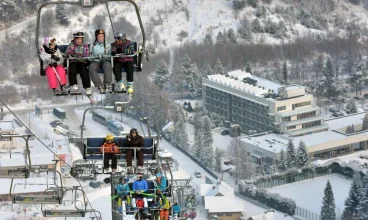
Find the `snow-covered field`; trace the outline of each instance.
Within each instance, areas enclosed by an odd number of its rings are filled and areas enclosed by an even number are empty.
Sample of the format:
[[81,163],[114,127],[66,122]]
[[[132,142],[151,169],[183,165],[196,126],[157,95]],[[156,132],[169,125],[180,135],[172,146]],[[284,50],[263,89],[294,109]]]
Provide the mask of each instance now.
[[341,214],[344,209],[344,203],[348,195],[352,181],[350,180],[335,174],[332,175],[330,175],[318,178],[295,183],[269,189],[267,191],[274,193],[278,193],[283,196],[292,199],[296,201],[296,205],[300,207],[315,213],[319,215],[322,205],[322,201],[324,194],[324,189],[329,179],[333,190],[335,200],[336,208],[336,213]]

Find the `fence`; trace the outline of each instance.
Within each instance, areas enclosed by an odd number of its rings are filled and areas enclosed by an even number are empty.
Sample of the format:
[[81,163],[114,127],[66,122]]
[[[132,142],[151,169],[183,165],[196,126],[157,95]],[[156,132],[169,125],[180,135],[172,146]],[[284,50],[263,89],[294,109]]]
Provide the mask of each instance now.
[[309,220],[321,220],[321,219],[320,215],[317,214],[308,210],[302,208],[297,206],[295,211],[295,215],[305,218]]
[[270,188],[279,186],[287,184],[316,178],[331,174],[333,170],[329,169],[326,169],[325,171],[317,173],[312,171],[299,173],[286,176],[280,176],[280,178],[276,179],[269,179],[262,181],[257,182],[255,185],[258,188]]

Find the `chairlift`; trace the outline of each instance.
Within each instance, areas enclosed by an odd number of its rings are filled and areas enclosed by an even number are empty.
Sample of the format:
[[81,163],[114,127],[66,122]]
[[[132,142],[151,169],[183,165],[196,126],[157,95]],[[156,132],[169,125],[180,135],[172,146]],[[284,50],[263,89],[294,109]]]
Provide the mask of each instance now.
[[[137,42],[134,43],[136,53],[132,55],[122,54],[118,54],[114,56],[105,55],[103,56],[111,59],[111,63],[113,66],[113,59],[116,58],[133,57],[134,63],[134,68],[135,72],[142,72],[142,62],[145,50],[146,37],[143,25],[138,6],[133,0],[89,0],[71,1],[67,1],[58,0],[60,1],[55,1],[44,3],[39,7],[37,15],[36,33],[35,44],[40,64],[40,75],[42,76],[44,75],[43,62],[40,56],[40,47],[39,43],[40,31],[41,12],[44,7],[51,5],[66,5],[79,6],[83,8],[91,8],[97,5],[101,4],[105,4],[108,14],[112,30],[115,34],[114,28],[108,5],[109,2],[127,2],[133,5],[135,9],[139,23],[141,31],[142,37],[142,44],[138,46]],[[67,45],[58,45],[59,50],[63,53],[67,52],[66,51]],[[66,95],[80,95],[83,93],[73,93],[69,92],[66,94],[57,94],[61,96]],[[113,90],[112,93],[125,93],[125,91],[114,91],[114,86],[112,86]],[[66,71],[68,71],[69,61],[74,58],[68,58],[67,61]],[[98,58],[96,57],[85,57],[81,59]],[[148,52],[146,52],[146,58],[148,61]]]
[[[68,191],[72,191],[72,196],[74,193],[74,199],[73,201],[75,209],[47,209],[44,204],[48,204],[50,203],[45,203],[41,205],[41,210],[44,217],[84,217],[86,216],[86,212],[92,212],[92,210],[87,210],[87,204],[85,192],[79,187],[81,186],[76,186],[72,187],[67,187],[63,188],[63,190]],[[77,207],[77,197],[77,193],[78,191],[82,193],[83,201],[82,200],[83,207],[81,208]],[[93,212],[97,212],[99,211],[93,210]]]
[[96,165],[96,161],[80,160],[75,162],[74,162],[73,166],[71,169],[71,175],[75,178],[81,179],[84,180],[95,180],[96,178],[96,170],[97,172]]

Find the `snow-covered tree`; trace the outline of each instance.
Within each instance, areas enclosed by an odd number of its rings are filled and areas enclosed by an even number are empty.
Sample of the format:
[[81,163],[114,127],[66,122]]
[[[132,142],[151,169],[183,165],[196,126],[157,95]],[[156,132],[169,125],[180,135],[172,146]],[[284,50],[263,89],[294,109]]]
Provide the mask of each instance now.
[[295,150],[294,144],[292,140],[289,140],[287,148],[286,156],[287,166],[290,168],[294,167],[296,165],[296,161]]
[[212,46],[213,44],[212,35],[208,33],[208,34],[205,35],[204,44],[207,46]]
[[302,140],[301,142],[300,140],[299,145],[296,157],[297,165],[300,167],[302,167],[308,164],[309,162],[309,157],[307,152],[305,143]]
[[62,5],[58,4],[55,9],[56,11],[56,19],[60,25],[66,26],[69,25],[69,21],[67,16],[66,13],[65,7]]
[[236,184],[239,179],[246,179],[251,177],[255,175],[256,174],[255,170],[255,166],[248,155],[245,148],[241,145],[241,141],[237,138],[233,138],[230,143],[230,144],[227,149],[228,149],[227,155],[232,162],[235,166],[236,167],[234,172],[235,174],[235,178]]
[[175,124],[174,123],[174,128],[171,137],[173,145],[174,145],[185,150],[188,150],[189,146],[189,142],[188,135],[186,130],[186,126],[184,120],[182,116],[178,111],[176,116],[177,120]]
[[213,72],[214,74],[218,74],[225,75],[226,73],[226,72],[219,58],[218,59],[215,65]]
[[199,159],[201,159],[204,152],[203,145],[203,131],[202,133],[203,127],[203,122],[202,118],[197,115],[195,115],[193,119],[194,123],[194,136],[195,134],[194,140],[194,144],[192,148],[193,150],[194,155]]
[[261,18],[259,17],[263,17],[266,13],[266,8],[262,5],[263,6],[258,6],[256,10],[256,17]]
[[356,95],[357,97],[358,95],[358,91],[361,90],[364,82],[367,78],[367,74],[365,66],[364,60],[360,57],[358,61],[352,66],[351,71],[352,69],[351,74],[349,78],[349,82],[351,83],[353,88],[355,89]]
[[359,204],[361,200],[364,195],[362,181],[361,176],[359,172],[356,172],[355,176],[354,174],[353,182],[352,182],[348,197],[345,201],[345,209],[343,215],[345,220],[346,219],[352,219],[354,215],[355,216],[356,216],[358,211],[357,210]]
[[230,28],[229,27],[227,34],[228,39],[229,37],[229,42],[234,43],[236,43],[236,38],[234,29]]
[[222,32],[221,31],[219,32],[218,33],[216,37],[216,43],[219,44],[223,44],[224,43],[223,40],[224,37]]
[[240,27],[238,29],[239,36],[244,39],[248,41],[251,41],[253,36],[252,33],[252,28],[250,23],[246,17],[245,17],[241,19],[240,23]]
[[194,76],[195,75],[191,75],[190,77],[189,75],[189,79],[190,79],[188,83],[188,90],[190,98],[194,98],[196,97],[198,92],[197,89],[196,82]]
[[246,72],[251,73],[252,73],[252,68],[250,62],[248,62],[250,61],[246,62]]
[[361,199],[357,208],[357,219],[360,220],[367,220],[368,218],[368,178],[366,173],[367,182],[366,180],[365,183],[363,186],[365,186],[362,191],[363,193],[363,195]]
[[204,151],[203,158],[202,157],[205,166],[211,168],[212,168],[214,155],[213,148],[213,143],[212,124],[210,119],[208,116],[204,116],[203,119],[203,132],[202,130],[203,136],[203,147]]
[[208,75],[212,75],[213,73],[211,66],[212,65],[206,64],[205,67],[205,75],[208,76]]
[[323,76],[321,80],[321,85],[324,90],[325,95],[330,99],[332,98],[330,97],[335,97],[339,95],[338,81],[335,76],[335,73],[331,60],[328,58],[325,65],[323,73]]
[[262,33],[264,31],[260,22],[259,19],[255,18],[252,22],[251,25],[252,31],[255,33]]
[[346,108],[349,109],[350,113],[357,113],[357,107],[355,102],[353,101],[349,101],[351,102],[347,103]]
[[163,88],[164,88],[169,79],[169,74],[166,63],[164,60],[159,60],[156,67],[156,75],[154,79],[155,84],[162,89]]
[[355,128],[353,123],[350,127],[351,127],[350,130],[351,128],[351,133],[354,133],[355,132]]
[[215,159],[214,157],[215,161],[214,168],[217,173],[221,173],[222,169],[222,161],[223,151],[218,149],[217,147],[215,150]]
[[283,79],[285,84],[287,84],[288,76],[287,64],[285,60],[284,60],[282,72],[283,72]]
[[336,206],[335,203],[334,196],[331,185],[329,180],[327,181],[326,187],[324,191],[323,203],[322,204],[321,213],[320,215],[322,220],[336,220],[336,215],[335,210]]
[[280,155],[280,160],[278,164],[278,169],[281,171],[285,171],[287,168],[287,162],[285,156],[284,150],[282,149],[281,148]]
[[368,130],[368,113],[366,114],[365,115],[363,119],[362,130]]
[[348,134],[353,133],[351,131],[351,127],[349,124],[346,128],[346,129],[345,133]]

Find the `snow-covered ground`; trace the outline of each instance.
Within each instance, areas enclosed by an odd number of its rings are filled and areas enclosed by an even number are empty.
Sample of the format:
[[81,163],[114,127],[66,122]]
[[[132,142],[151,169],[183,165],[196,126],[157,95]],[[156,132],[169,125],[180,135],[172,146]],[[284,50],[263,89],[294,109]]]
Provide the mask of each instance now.
[[278,193],[283,196],[292,199],[296,201],[296,205],[300,207],[315,213],[319,215],[322,205],[322,201],[324,194],[324,190],[328,180],[330,181],[333,191],[335,200],[336,208],[336,213],[341,214],[344,209],[344,203],[348,195],[352,181],[336,174],[325,176],[314,179],[294,183],[285,185],[278,187],[268,189],[268,191],[274,193]]

